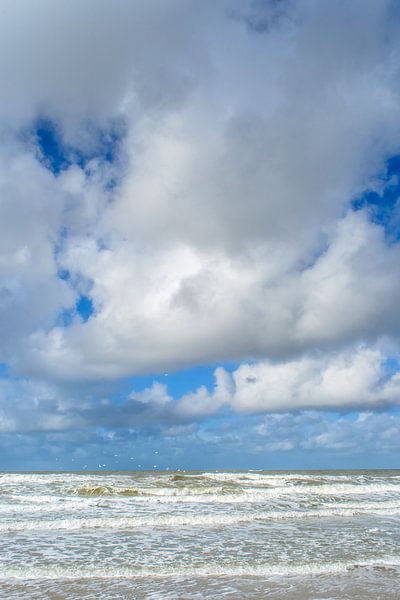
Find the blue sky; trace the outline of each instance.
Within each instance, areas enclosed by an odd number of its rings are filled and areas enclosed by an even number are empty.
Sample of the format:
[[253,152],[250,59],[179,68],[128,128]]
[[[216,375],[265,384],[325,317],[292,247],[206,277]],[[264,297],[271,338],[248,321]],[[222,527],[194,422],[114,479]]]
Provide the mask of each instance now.
[[112,7],[93,1],[4,4],[1,27],[6,48],[0,60],[2,142],[0,148],[0,469],[145,469],[336,468],[397,467],[400,445],[399,307],[400,303],[400,167],[399,16],[390,1],[359,0],[320,3],[309,0],[193,2],[116,1]]

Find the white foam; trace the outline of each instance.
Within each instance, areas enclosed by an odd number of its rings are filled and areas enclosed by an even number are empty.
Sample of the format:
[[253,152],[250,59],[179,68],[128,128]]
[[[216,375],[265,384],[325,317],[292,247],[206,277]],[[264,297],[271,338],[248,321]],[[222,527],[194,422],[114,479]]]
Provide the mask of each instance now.
[[90,579],[139,578],[193,578],[228,577],[233,578],[248,577],[299,576],[303,577],[328,574],[343,574],[355,568],[361,569],[378,567],[385,568],[398,568],[400,564],[400,558],[391,556],[379,559],[373,559],[359,563],[349,562],[315,563],[305,563],[289,564],[285,563],[273,564],[266,563],[255,565],[229,564],[209,564],[200,567],[186,566],[159,569],[153,568],[128,568],[112,569],[105,567],[100,569],[73,567],[68,568],[64,567],[12,567],[3,569],[0,575],[0,579],[14,579],[27,580],[38,579],[42,580],[51,579]]
[[356,505],[351,507],[335,508],[329,508],[301,511],[278,511],[224,514],[197,514],[163,515],[151,517],[104,517],[86,518],[23,520],[3,521],[0,525],[0,531],[36,531],[94,529],[98,528],[107,529],[155,528],[163,527],[170,528],[178,528],[187,526],[194,527],[216,527],[229,526],[267,521],[274,521],[323,518],[352,517],[359,515],[374,514],[385,516],[400,515],[400,507],[397,502],[390,505],[381,506],[377,503],[371,503],[364,505]]

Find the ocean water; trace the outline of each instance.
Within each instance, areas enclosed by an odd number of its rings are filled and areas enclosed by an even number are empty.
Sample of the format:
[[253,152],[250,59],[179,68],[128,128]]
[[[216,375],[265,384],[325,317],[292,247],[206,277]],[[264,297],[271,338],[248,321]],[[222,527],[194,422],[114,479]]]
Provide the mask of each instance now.
[[400,599],[400,471],[238,472],[156,472],[0,473],[0,598],[43,599],[105,599],[138,598],[165,599],[262,598],[295,600]]

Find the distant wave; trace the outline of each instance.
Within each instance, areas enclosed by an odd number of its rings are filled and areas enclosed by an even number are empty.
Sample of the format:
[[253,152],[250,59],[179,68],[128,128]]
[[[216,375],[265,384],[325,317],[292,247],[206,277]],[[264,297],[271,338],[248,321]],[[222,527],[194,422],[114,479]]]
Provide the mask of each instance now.
[[320,495],[324,496],[347,495],[362,495],[400,493],[400,485],[371,483],[360,486],[356,486],[349,484],[322,484],[317,487],[303,487],[279,488],[254,486],[244,487],[212,486],[196,485],[188,487],[173,488],[169,486],[159,487],[125,488],[114,486],[87,485],[73,489],[71,493],[83,496],[123,496],[150,497],[156,496],[165,499],[176,501],[180,498],[196,501],[195,496],[209,496],[213,498],[217,495],[221,497],[221,501],[229,501],[229,496],[235,496],[233,501],[242,500],[250,500],[259,501],[273,497],[281,497],[287,495]]

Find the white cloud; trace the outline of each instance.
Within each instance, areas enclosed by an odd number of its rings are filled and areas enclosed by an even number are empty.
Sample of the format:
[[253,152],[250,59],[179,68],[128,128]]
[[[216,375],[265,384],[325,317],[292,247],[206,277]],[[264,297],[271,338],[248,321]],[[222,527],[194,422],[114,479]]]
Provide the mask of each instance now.
[[[64,431],[84,424],[81,416],[71,409],[72,399],[67,392],[44,382],[32,381],[26,379],[20,380],[1,379],[0,384],[0,433]],[[79,410],[84,411],[84,401]]]
[[242,411],[261,411],[294,410],[315,407],[346,409],[367,406],[381,406],[389,404],[398,404],[400,400],[400,381],[398,375],[388,376],[385,369],[385,358],[380,351],[364,347],[316,357],[308,356],[278,364],[269,362],[250,364],[242,364],[232,375],[235,387],[230,403],[234,409]]
[[297,414],[286,413],[269,415],[256,425],[253,432],[254,449],[255,453],[262,453],[280,451],[288,452],[292,450],[300,451],[304,450],[314,452],[318,450],[319,452],[330,451],[348,454],[360,454],[372,452],[391,452],[399,450],[400,415],[392,415],[385,413],[378,414],[369,412],[360,413],[352,419],[343,417],[333,420],[331,415],[317,412],[302,412]]
[[97,313],[86,325],[78,321],[68,329],[60,328],[33,336],[25,354],[25,363],[34,371],[61,379],[115,377],[132,373],[167,370],[204,362],[270,356],[280,359],[317,348],[328,349],[359,340],[377,341],[383,336],[398,336],[397,315],[400,297],[400,248],[396,245],[386,245],[382,228],[367,221],[362,213],[349,213],[337,226],[330,237],[327,249],[310,267],[300,270],[290,267],[276,254],[271,265],[267,256],[231,258],[222,253],[205,254],[183,245],[161,251],[150,250],[144,254],[131,243],[120,243],[110,249],[99,251],[92,240],[75,241],[62,260],[64,266],[91,282],[91,293]]
[[57,312],[73,303],[73,295],[66,284],[57,277],[57,266],[54,259],[54,246],[62,220],[63,198],[52,177],[45,168],[40,165],[26,149],[17,144],[6,144],[0,151],[0,327],[1,331],[0,362],[12,362],[16,355],[27,342],[26,334],[38,328],[50,329],[54,324]]
[[320,257],[312,268],[304,271],[301,278],[301,283],[306,295],[299,320],[296,325],[296,336],[300,339],[306,339],[320,344],[322,340],[351,339],[357,336],[367,338],[379,335],[399,334],[396,314],[400,299],[400,287],[397,272],[400,257],[398,244],[388,245],[384,238],[384,228],[369,223],[363,213],[352,213],[338,223],[336,232],[325,254]]

